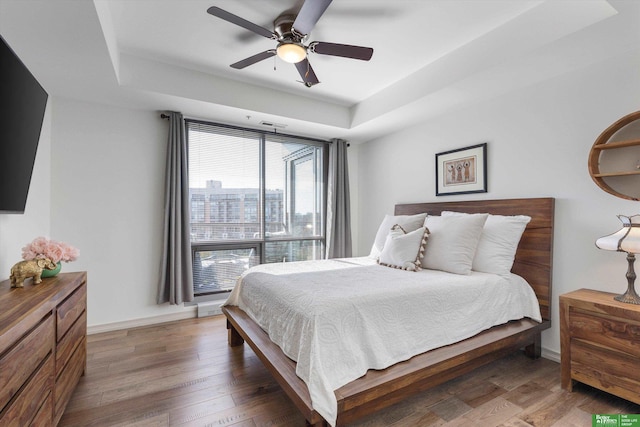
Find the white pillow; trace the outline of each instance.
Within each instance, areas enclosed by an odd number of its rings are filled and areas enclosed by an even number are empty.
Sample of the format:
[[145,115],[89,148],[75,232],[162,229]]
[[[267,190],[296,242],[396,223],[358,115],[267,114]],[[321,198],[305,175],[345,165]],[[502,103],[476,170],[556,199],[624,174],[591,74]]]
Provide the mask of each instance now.
[[484,224],[487,218],[487,213],[477,215],[453,216],[428,216],[424,222],[429,231],[429,243],[426,248],[424,258],[422,263],[425,268],[444,271],[457,274],[469,275],[472,269],[472,265],[477,246],[481,236]]
[[[508,216],[496,215],[490,214],[485,222],[480,240],[478,244],[472,266],[472,270],[476,271],[497,274],[503,276],[508,277],[512,268],[517,248],[522,235],[527,225],[532,218],[524,215]],[[470,215],[464,213],[444,211],[441,216],[463,216]]]
[[421,271],[421,259],[424,254],[424,249],[427,243],[428,236],[428,232],[424,226],[411,232],[405,233],[400,226],[395,226],[388,235],[378,261],[378,264],[389,267],[412,271]]
[[422,214],[410,215],[399,215],[395,216],[386,214],[378,230],[369,256],[372,258],[377,259],[380,255],[385,243],[385,241],[392,227],[397,224],[401,226],[407,233],[418,229],[423,226],[427,213],[420,213]]

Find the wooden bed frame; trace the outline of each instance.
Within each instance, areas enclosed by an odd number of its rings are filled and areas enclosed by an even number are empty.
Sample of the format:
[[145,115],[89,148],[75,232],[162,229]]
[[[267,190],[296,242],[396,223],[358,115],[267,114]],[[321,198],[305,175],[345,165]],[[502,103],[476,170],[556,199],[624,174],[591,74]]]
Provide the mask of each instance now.
[[[466,340],[421,354],[383,370],[370,370],[362,377],[349,383],[335,391],[338,404],[337,424],[342,425],[461,375],[522,348],[529,357],[538,358],[541,354],[541,332],[551,327],[550,318],[551,283],[554,211],[554,198],[520,199],[488,200],[435,203],[400,204],[395,207],[395,215],[407,215],[425,212],[437,216],[444,210],[472,213],[489,213],[503,215],[528,215],[532,217],[521,239],[512,271],[526,279],[531,285],[539,300],[543,322],[538,323],[529,319],[523,319],[494,327]],[[327,426],[326,422],[312,407],[307,385],[295,374],[295,362],[285,356],[281,349],[269,339],[268,335],[239,307],[222,307],[227,319],[229,346],[237,346],[247,342],[307,420],[309,426]]]

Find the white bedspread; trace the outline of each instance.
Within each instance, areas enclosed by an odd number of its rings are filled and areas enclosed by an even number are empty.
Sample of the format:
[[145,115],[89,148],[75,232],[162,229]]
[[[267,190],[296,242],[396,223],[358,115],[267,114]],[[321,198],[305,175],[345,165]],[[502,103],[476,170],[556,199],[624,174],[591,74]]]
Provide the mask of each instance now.
[[421,353],[468,338],[495,325],[526,317],[541,321],[539,306],[534,292],[524,279],[515,275],[509,280],[490,274],[473,272],[469,277],[431,270],[411,272],[379,266],[370,257],[357,258],[258,265],[248,270],[239,280],[225,305],[237,305],[261,326],[286,355],[297,362],[296,373],[308,386],[314,409],[332,425],[336,423],[337,405],[334,391],[365,374],[368,369],[382,369]]

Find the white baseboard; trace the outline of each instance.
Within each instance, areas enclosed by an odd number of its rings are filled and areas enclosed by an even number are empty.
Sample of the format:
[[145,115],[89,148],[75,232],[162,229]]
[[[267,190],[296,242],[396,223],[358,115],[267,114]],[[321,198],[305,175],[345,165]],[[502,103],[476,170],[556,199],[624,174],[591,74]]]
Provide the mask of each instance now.
[[125,321],[99,325],[87,326],[87,334],[90,335],[100,333],[151,325],[168,322],[193,318],[197,318],[197,306],[191,306],[182,311],[177,313],[129,320]]
[[560,353],[555,351],[549,350],[545,348],[542,348],[541,355],[543,358],[551,360],[560,363],[561,359],[560,358]]

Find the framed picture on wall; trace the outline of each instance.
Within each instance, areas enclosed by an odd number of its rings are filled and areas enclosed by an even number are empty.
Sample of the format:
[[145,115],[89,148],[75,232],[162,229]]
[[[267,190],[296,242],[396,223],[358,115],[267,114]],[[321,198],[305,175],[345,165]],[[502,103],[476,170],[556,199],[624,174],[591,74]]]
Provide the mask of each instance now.
[[476,145],[454,150],[435,154],[436,166],[436,196],[487,192],[487,143]]

